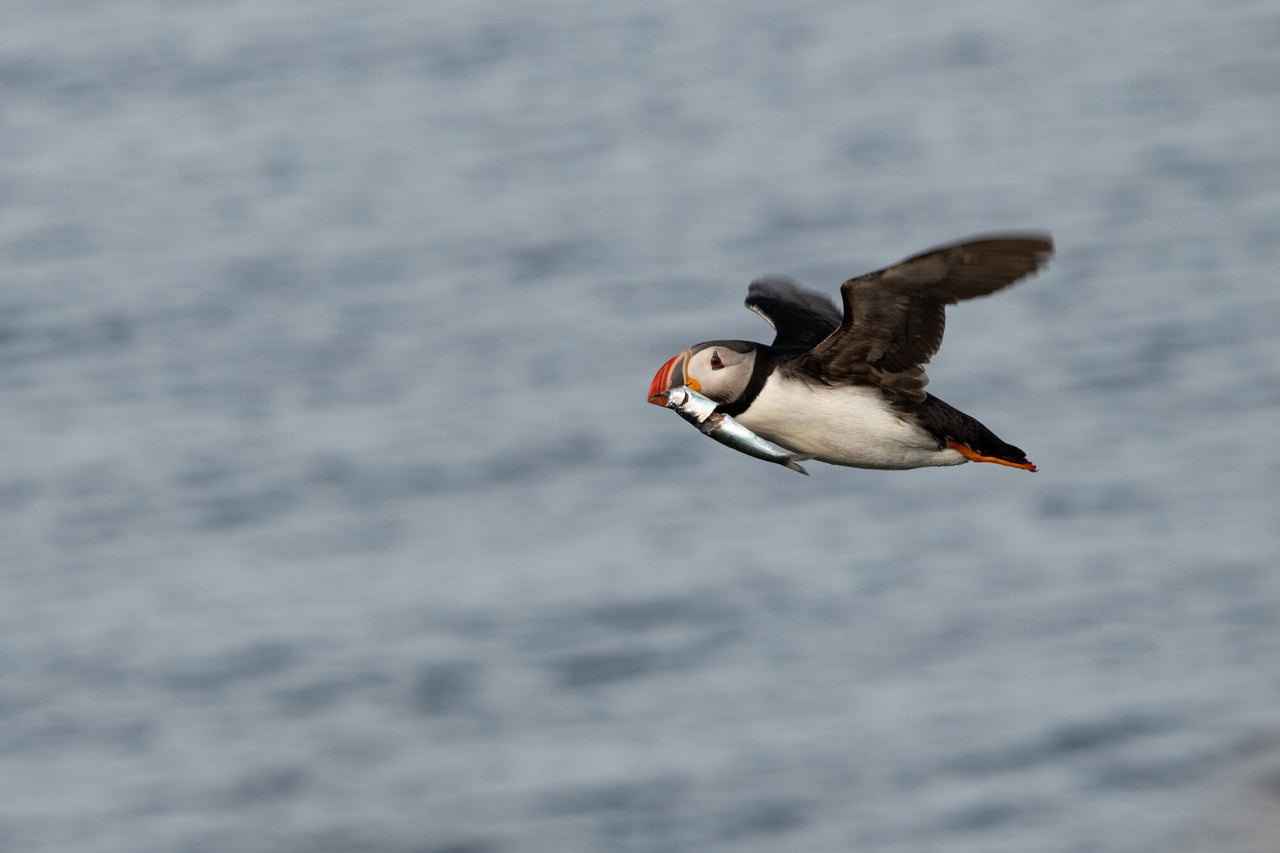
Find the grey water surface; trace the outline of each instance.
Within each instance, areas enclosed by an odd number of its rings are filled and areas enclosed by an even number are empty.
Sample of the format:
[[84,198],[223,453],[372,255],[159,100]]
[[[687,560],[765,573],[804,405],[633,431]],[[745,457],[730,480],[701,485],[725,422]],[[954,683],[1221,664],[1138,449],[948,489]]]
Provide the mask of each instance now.
[[[196,851],[784,851],[1151,853],[1193,833],[1206,850],[1272,850],[1280,702],[1280,7],[1271,2],[591,2],[64,1],[4,5],[0,60],[0,850],[93,853]],[[653,371],[686,345],[712,337],[770,338],[741,302],[751,278],[777,271],[822,289],[940,242],[1004,227],[1051,229],[1060,249],[1047,272],[994,298],[954,307],[930,389],[1029,452],[1039,474],[986,465],[889,473],[811,465],[808,479],[726,450],[644,399]]]

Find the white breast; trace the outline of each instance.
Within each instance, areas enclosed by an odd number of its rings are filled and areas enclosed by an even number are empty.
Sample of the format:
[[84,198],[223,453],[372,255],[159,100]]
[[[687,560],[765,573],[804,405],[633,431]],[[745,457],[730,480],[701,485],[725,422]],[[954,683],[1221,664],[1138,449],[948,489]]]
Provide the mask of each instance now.
[[967,461],[961,454],[948,448],[939,449],[935,438],[893,409],[875,388],[867,386],[831,386],[811,385],[797,378],[781,378],[774,373],[747,410],[735,419],[763,437],[792,450],[832,464],[874,469],[907,469],[927,466],[956,465]]

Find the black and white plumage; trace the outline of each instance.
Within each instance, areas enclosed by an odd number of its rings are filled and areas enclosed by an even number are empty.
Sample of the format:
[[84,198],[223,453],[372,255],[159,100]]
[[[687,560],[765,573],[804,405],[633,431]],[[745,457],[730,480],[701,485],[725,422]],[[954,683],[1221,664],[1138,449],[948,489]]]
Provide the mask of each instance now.
[[717,401],[719,410],[771,442],[831,464],[878,469],[904,469],[982,461],[1035,471],[1022,450],[1001,440],[980,422],[924,391],[928,380],[924,367],[942,344],[946,305],[995,292],[1040,269],[1054,251],[1051,236],[1039,232],[986,235],[928,250],[886,268],[847,280],[841,287],[843,311],[824,295],[806,290],[785,277],[764,277],[750,284],[746,305],[773,325],[776,335],[771,345],[722,339],[698,344],[670,359],[656,374],[650,388],[651,402],[669,388],[686,385]]

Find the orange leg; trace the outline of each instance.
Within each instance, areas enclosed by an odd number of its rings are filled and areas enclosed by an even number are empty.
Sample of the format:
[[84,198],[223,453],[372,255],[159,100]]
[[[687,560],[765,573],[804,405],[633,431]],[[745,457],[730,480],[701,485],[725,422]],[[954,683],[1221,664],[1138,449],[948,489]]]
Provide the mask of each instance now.
[[955,450],[968,459],[975,462],[981,462],[992,463],[1034,472],[1038,470],[1033,463],[1028,462],[1024,463],[1015,462],[995,457],[980,454],[967,446],[954,441],[948,441],[948,447]]

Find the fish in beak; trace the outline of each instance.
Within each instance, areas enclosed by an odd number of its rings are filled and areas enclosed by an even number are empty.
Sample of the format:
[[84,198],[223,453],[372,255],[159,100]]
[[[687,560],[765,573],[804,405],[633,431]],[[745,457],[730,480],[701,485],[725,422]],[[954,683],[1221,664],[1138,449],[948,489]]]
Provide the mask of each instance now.
[[686,376],[686,367],[692,354],[692,350],[684,350],[665,363],[654,376],[649,389],[648,402],[661,406],[667,406],[666,392],[671,389],[685,386],[697,391],[701,390],[698,382]]
[[[650,402],[663,405],[676,411],[684,419],[697,427],[702,433],[735,450],[762,460],[777,463],[806,476],[808,472],[797,462],[811,459],[811,455],[799,454],[764,439],[738,423],[729,415],[716,412],[717,403],[686,386],[670,388],[651,395]],[[670,365],[670,361],[655,379],[655,384]]]

